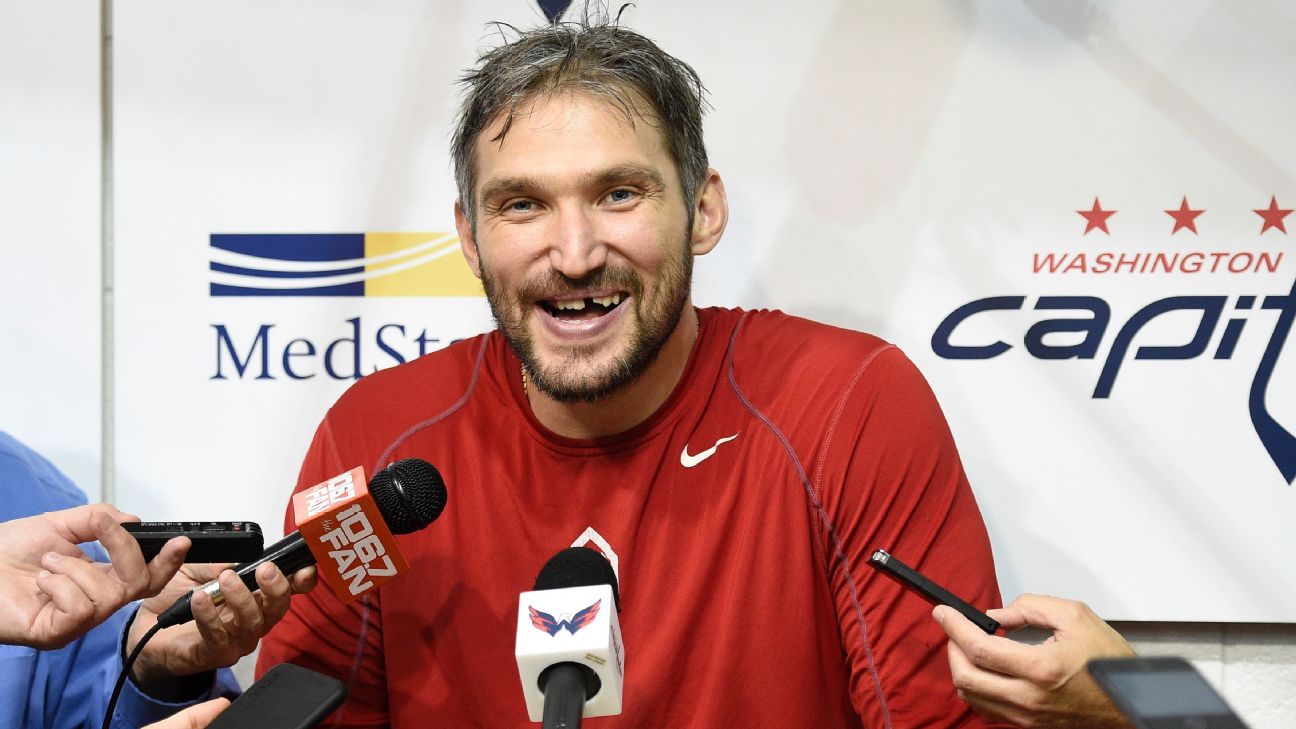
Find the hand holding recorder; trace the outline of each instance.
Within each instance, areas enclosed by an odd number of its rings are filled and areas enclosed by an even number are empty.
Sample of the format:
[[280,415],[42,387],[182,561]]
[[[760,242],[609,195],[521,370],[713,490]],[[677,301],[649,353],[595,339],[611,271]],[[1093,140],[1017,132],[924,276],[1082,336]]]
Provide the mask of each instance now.
[[[165,586],[179,568],[189,544],[184,538],[169,540],[155,559],[146,563],[134,539],[120,525],[138,519],[107,504],[94,504],[0,523],[0,642],[42,649],[58,649],[101,623],[121,607],[138,598],[154,595]],[[95,563],[76,545],[98,540],[106,550],[112,563]]]
[[[355,589],[354,598],[405,569],[390,532],[406,533],[426,526],[438,517],[446,501],[445,488],[434,466],[409,458],[377,473],[366,490],[362,469],[353,469],[301,495],[298,522],[300,531],[290,534],[256,559],[230,569],[209,565],[187,565],[162,595],[145,602],[131,627],[126,647],[128,655],[155,626],[184,626],[162,632],[148,642],[131,672],[143,684],[227,666],[253,651],[261,637],[286,614],[292,593],[305,593],[315,586],[318,571],[312,565],[321,554],[326,558],[324,579],[340,598]],[[329,560],[329,555],[351,555],[338,564]]]
[[257,592],[251,590],[238,579],[228,565],[186,564],[161,593],[143,602],[129,628],[125,648],[128,655],[145,634],[157,623],[159,614],[181,597],[208,582],[217,580],[224,594],[223,604],[217,606],[209,594],[198,592],[193,599],[194,623],[159,633],[150,640],[131,670],[136,683],[157,698],[184,695],[182,677],[230,666],[255,649],[258,642],[287,612],[292,595],[309,592],[317,582],[315,567],[306,567],[287,578],[274,564],[262,564],[255,572]]
[[1048,596],[1022,595],[1003,609],[988,611],[1007,631],[1028,626],[1050,629],[1054,634],[1042,644],[1032,645],[985,633],[949,607],[936,607],[933,616],[949,636],[948,652],[951,671],[959,695],[979,714],[1025,727],[1083,727],[1097,729],[1125,729],[1131,726],[1089,675],[1085,666],[1091,659],[1133,656],[1135,652],[1123,638],[1082,603]]

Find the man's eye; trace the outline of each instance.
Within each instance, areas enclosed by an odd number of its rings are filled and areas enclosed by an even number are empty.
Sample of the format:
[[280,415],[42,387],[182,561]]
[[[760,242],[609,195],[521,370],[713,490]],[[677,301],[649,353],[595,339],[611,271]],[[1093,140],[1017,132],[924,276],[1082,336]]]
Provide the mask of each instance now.
[[611,203],[622,203],[631,201],[635,196],[635,192],[628,189],[617,189],[608,193],[607,198]]
[[509,203],[506,207],[507,210],[511,212],[531,212],[534,208],[534,202],[527,200],[517,200]]

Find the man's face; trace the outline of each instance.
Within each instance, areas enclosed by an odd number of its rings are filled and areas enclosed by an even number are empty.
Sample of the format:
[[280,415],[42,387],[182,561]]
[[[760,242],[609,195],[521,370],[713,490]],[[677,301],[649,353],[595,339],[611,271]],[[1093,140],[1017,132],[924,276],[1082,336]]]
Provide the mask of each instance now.
[[503,125],[499,119],[477,139],[477,216],[472,249],[464,248],[481,279],[495,319],[538,390],[560,401],[592,401],[616,391],[644,371],[673,331],[690,299],[691,272],[690,221],[675,166],[655,126],[639,118],[632,128],[621,109],[607,101],[577,93],[541,99],[519,111],[502,143],[492,141]]

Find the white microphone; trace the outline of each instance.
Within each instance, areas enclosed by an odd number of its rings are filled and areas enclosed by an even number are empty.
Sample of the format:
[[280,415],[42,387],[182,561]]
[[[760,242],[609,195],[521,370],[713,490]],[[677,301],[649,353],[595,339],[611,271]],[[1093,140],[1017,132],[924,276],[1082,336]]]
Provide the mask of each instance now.
[[556,554],[542,569],[532,591],[520,594],[515,654],[530,721],[542,722],[545,729],[573,729],[580,726],[581,717],[595,717],[621,714],[625,655],[618,618],[619,598],[616,575],[607,560],[600,553],[585,547],[572,547]]

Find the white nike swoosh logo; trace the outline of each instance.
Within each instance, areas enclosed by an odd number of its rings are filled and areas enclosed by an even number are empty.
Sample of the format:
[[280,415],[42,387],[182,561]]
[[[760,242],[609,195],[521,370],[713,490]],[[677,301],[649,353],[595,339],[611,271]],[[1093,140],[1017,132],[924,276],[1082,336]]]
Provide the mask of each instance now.
[[721,438],[715,442],[713,446],[695,455],[689,454],[687,443],[680,454],[680,462],[683,467],[688,468],[692,468],[712,456],[720,445],[733,440],[737,438],[739,434]]

